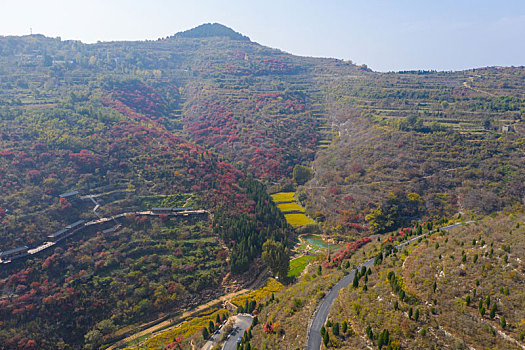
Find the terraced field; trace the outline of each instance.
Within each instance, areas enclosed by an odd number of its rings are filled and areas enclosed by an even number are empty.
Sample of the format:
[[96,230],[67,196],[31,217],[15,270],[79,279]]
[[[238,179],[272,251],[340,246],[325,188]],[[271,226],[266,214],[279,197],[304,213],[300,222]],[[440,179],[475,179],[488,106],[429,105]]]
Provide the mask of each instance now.
[[304,213],[305,209],[297,203],[294,196],[296,192],[280,192],[271,195],[272,198],[277,205],[277,206],[283,213],[287,221],[291,226],[295,228],[307,225],[312,225],[317,223],[309,217]]

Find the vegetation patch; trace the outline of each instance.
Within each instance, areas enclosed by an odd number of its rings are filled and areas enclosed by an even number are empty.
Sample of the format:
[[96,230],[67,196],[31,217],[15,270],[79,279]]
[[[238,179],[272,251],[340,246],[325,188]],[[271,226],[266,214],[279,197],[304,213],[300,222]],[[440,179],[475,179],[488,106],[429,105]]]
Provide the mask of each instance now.
[[294,198],[295,192],[281,192],[270,195],[271,196],[275,203],[282,202],[288,202],[297,200]]
[[309,255],[304,255],[300,257],[290,261],[290,268],[288,273],[288,277],[293,278],[297,278],[304,270],[309,263],[313,260],[315,260],[315,256]]
[[299,214],[293,213],[295,214],[285,214],[286,221],[293,227],[298,227],[306,225],[316,224],[317,223],[304,214]]
[[277,204],[277,207],[284,213],[292,211],[299,211],[304,212],[305,210],[303,207],[298,204],[294,202],[292,203],[283,203]]
[[[186,321],[174,328],[152,337],[137,347],[133,347],[133,349],[163,349],[170,344],[189,344],[189,340],[193,338],[194,344],[200,338],[201,332],[204,327],[208,327],[210,322],[215,323],[218,315],[222,316],[229,313],[229,311],[225,309],[211,309],[200,314],[196,317]],[[131,347],[126,349],[131,350]]]
[[261,288],[235,298],[231,301],[234,305],[239,306],[244,306],[246,302],[253,300],[257,302],[257,303],[264,299],[272,294],[277,292],[284,288],[283,284],[282,284],[275,279],[271,277],[267,282],[264,287]]

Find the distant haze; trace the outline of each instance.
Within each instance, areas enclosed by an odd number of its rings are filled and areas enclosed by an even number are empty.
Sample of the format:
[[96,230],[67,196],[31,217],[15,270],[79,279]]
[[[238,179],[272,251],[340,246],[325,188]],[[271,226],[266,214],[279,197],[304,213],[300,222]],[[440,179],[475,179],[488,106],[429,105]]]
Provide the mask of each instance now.
[[359,0],[300,0],[230,1],[202,0],[187,1],[170,0],[112,0],[66,1],[62,0],[36,1],[2,0],[0,4],[0,35],[27,35],[33,27],[33,32],[64,39],[73,39],[89,42],[119,40],[152,40],[191,28],[203,23],[218,22],[230,27],[259,43],[298,55],[339,58],[366,65],[378,71],[422,69],[457,70],[485,66],[525,66],[525,0],[488,1],[484,0]]

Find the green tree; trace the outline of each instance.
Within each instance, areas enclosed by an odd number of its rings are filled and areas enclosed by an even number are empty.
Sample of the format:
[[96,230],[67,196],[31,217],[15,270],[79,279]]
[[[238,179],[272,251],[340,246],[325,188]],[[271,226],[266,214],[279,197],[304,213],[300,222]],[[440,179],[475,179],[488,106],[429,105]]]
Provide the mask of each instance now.
[[503,329],[505,329],[507,324],[506,321],[506,320],[504,315],[502,315],[501,319],[500,324]]
[[389,333],[388,329],[384,329],[380,334],[378,338],[377,345],[379,349],[382,349],[383,346],[388,346],[390,342]]
[[367,267],[366,266],[362,266],[360,273],[361,276],[364,276],[365,275],[367,271]]
[[496,315],[497,307],[496,303],[495,302],[492,306],[492,307],[489,314],[490,318],[492,318],[492,320],[495,316]]
[[414,316],[414,320],[417,321],[418,321],[420,314],[420,313],[419,309],[416,309]]
[[90,331],[84,336],[85,342],[85,349],[98,349],[99,347],[102,343],[103,336],[101,332],[99,330],[95,329]]
[[345,319],[342,323],[341,327],[341,331],[343,334],[347,334],[346,333],[348,329],[348,323]]
[[311,168],[306,166],[300,165],[299,164],[294,166],[293,171],[293,179],[298,185],[302,185],[312,178],[312,172]]
[[202,332],[202,336],[204,340],[207,340],[209,337],[209,333],[207,327],[203,327]]
[[370,325],[367,325],[366,329],[366,333],[369,339],[372,341],[374,340],[374,335],[372,329]]
[[273,240],[267,240],[263,246],[262,259],[269,268],[273,274],[278,276],[281,280],[285,279],[288,273],[290,260],[289,251],[282,242],[277,242]]
[[333,335],[337,337],[338,335],[339,337],[339,333],[340,329],[339,323],[335,322],[332,328]]
[[327,346],[329,342],[329,336],[328,332],[325,332],[323,336],[323,342],[325,346]]
[[116,329],[116,328],[112,320],[111,319],[107,319],[100,322],[96,325],[96,327],[103,335],[107,335],[113,333]]
[[359,286],[359,279],[357,271],[354,275],[353,283],[353,287],[356,288]]

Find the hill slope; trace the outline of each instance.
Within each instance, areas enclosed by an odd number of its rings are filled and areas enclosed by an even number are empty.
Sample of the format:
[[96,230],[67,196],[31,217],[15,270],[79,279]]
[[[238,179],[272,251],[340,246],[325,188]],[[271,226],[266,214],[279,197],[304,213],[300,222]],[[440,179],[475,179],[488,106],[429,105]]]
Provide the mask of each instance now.
[[[157,41],[85,44],[40,36],[0,37],[0,251],[25,245],[33,248],[47,241],[48,235],[80,219],[90,224],[73,238],[6,266],[0,273],[1,342],[13,348],[55,348],[56,343],[77,348],[87,343],[94,347],[110,339],[115,330],[198,304],[240,284],[227,272],[256,274],[261,247],[267,238],[290,241],[291,231],[266,192],[296,187],[291,178],[295,164],[313,165],[313,179],[300,188],[297,196],[322,224],[320,229],[349,237],[391,230],[415,219],[448,216],[459,211],[478,210],[486,212],[519,205],[523,202],[524,96],[524,68],[486,69],[447,73],[426,72],[376,73],[340,60],[298,57],[260,45],[226,27],[210,24]],[[186,221],[164,215],[150,216],[153,207],[190,207],[209,214]],[[79,190],[77,198],[59,198],[62,193]]]

